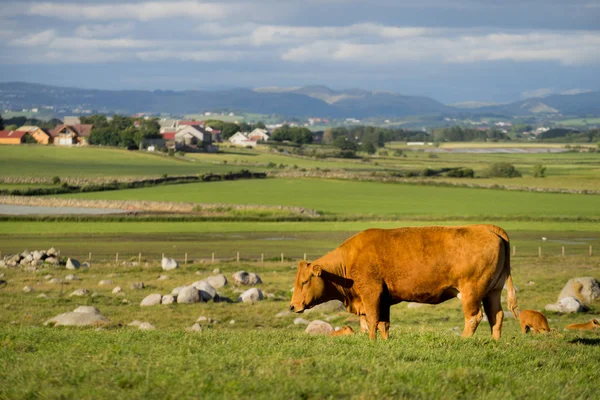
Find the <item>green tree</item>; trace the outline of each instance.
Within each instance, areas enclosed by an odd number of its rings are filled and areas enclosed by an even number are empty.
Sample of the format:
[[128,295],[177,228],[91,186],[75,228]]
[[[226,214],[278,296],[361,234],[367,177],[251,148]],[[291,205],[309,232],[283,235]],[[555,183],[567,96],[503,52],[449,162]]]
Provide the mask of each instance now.
[[90,136],[89,142],[93,145],[114,146],[118,146],[120,142],[120,135],[111,128],[107,126],[107,127],[92,130]]
[[358,146],[357,143],[347,137],[341,136],[339,136],[334,140],[333,145],[343,151],[349,150],[354,152],[354,151],[358,150]]
[[371,142],[366,142],[368,143],[363,143],[362,148],[362,150],[368,153],[369,154],[375,154],[377,150],[376,146]]
[[239,124],[239,128],[241,132],[249,132],[253,130],[251,126],[247,123],[246,122],[242,122],[240,123]]
[[[140,137],[138,129],[132,126],[127,128],[120,133],[120,137],[119,144],[120,147],[124,147],[128,149],[135,149],[139,147],[139,140],[136,144],[136,135],[138,138]],[[140,134],[143,136],[143,133]]]
[[521,173],[511,164],[503,162],[495,163],[491,164],[487,171],[487,177],[502,177],[506,178],[521,177]]
[[93,114],[95,115],[88,116],[84,116],[80,117],[80,120],[82,124],[90,124],[94,125],[92,129],[99,129],[108,127],[109,125],[108,121],[105,115],[101,114]]
[[258,121],[254,126],[256,127],[254,128],[265,129],[266,129],[266,125],[261,121]]
[[545,175],[546,167],[541,164],[538,164],[534,165],[533,173],[534,177],[538,178],[542,178],[546,176]]

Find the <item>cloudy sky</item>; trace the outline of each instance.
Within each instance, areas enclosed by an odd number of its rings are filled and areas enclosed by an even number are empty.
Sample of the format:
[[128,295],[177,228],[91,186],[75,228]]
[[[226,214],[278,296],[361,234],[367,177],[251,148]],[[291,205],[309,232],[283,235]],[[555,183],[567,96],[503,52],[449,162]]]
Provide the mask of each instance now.
[[429,96],[443,102],[482,101],[505,102],[533,96],[600,89],[600,0],[247,0],[209,2],[190,0],[169,1],[111,0],[12,1],[0,0],[0,81],[22,81],[100,89],[216,89],[242,87],[325,85],[335,89],[360,88]]

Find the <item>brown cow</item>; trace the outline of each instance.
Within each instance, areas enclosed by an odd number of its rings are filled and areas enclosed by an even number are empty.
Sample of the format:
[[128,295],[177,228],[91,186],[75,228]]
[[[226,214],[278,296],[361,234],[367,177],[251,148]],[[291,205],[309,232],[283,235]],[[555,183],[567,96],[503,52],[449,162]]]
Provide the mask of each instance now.
[[586,323],[580,324],[570,324],[565,327],[565,329],[570,330],[594,330],[600,328],[600,323],[597,319],[592,319]]
[[528,333],[531,328],[534,334],[546,332],[550,332],[550,330],[547,319],[543,314],[537,311],[533,310],[524,310],[520,312],[518,317],[520,324],[523,335],[524,334]]
[[437,304],[455,297],[460,293],[465,317],[464,337],[472,336],[483,316],[481,309],[482,300],[491,328],[493,338],[500,339],[503,315],[500,299],[503,286],[507,282],[508,294],[507,298],[508,306],[514,315],[518,315],[516,296],[510,272],[510,249],[508,236],[503,229],[492,225],[471,225],[456,227],[445,227],[439,226],[392,229],[370,229],[359,233],[345,241],[341,246],[311,263],[301,261],[298,266],[290,309],[298,313],[324,302],[336,299],[343,301],[348,311],[367,318],[370,339],[374,340],[378,329],[384,339],[388,338],[391,305],[404,301]]
[[336,331],[333,331],[328,334],[330,336],[349,336],[354,335],[354,330],[349,326],[347,325],[343,327]]

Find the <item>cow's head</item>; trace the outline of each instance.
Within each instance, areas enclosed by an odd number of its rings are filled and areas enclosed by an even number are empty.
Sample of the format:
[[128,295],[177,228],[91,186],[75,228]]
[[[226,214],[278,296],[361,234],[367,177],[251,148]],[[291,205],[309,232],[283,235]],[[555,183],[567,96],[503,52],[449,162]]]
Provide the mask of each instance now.
[[322,277],[323,270],[321,266],[317,264],[311,264],[300,260],[295,278],[292,299],[290,305],[290,310],[299,313],[320,303],[325,295],[326,284]]

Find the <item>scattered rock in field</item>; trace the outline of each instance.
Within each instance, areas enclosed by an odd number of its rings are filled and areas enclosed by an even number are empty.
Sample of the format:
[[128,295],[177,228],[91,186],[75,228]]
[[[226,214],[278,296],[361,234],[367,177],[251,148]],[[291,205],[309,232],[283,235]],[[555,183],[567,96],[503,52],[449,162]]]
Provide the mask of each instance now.
[[40,259],[45,258],[45,252],[37,251],[37,250],[33,252],[32,255],[33,260],[37,261],[38,260],[42,260]]
[[55,284],[62,284],[67,282],[61,278],[57,277],[49,280],[48,283]]
[[172,295],[165,295],[162,297],[161,304],[166,305],[175,303],[176,298]]
[[253,304],[261,300],[263,300],[264,297],[262,291],[256,288],[252,288],[244,292],[238,297],[238,301],[246,303]]
[[219,268],[215,268],[214,270],[213,268],[212,274],[215,275],[221,274],[221,270]]
[[573,297],[579,300],[581,303],[591,305],[596,299],[600,298],[600,283],[594,277],[577,277],[569,280],[563,288],[558,297],[558,302],[567,297]]
[[0,260],[0,268],[7,268],[7,262],[4,260]]
[[89,268],[91,267],[91,263],[89,262],[84,262],[82,263],[81,264],[81,268]]
[[70,297],[74,296],[78,296],[80,297],[85,296],[89,294],[89,292],[87,289],[81,288],[79,289],[77,289],[74,291],[69,295]]
[[84,313],[90,313],[98,315],[102,315],[101,314],[100,310],[95,307],[91,306],[80,306],[73,311],[73,312]]
[[204,280],[213,287],[213,288],[218,289],[222,288],[227,285],[228,282],[226,278],[223,274],[219,274],[208,277]]
[[320,313],[324,314],[338,312],[343,311],[347,311],[344,305],[341,301],[337,300],[332,300],[327,302],[320,304],[310,309],[304,311],[305,314],[312,314],[312,315]]
[[190,327],[185,330],[193,332],[198,332],[202,331],[203,328],[202,327],[199,323],[195,323]]
[[261,279],[257,274],[253,273],[249,273],[245,271],[239,271],[235,273],[232,276],[236,284],[251,285],[256,285],[262,283]]
[[23,292],[27,293],[31,293],[35,291],[31,286],[26,286],[23,288]]
[[160,281],[169,279],[170,278],[166,275],[161,275],[156,279]]
[[123,292],[122,288],[120,286],[116,286],[112,291],[113,294],[115,294]]
[[200,301],[200,296],[199,292],[195,287],[190,285],[182,288],[177,296],[177,304],[188,304],[195,303]]
[[131,289],[133,289],[138,290],[146,288],[143,282],[134,282],[130,284]]
[[178,268],[179,268],[178,262],[174,259],[164,257],[166,258],[162,258],[161,263],[162,269],[166,271],[172,270]]
[[142,323],[142,322],[138,320],[135,320],[131,322],[126,326],[139,327]]
[[129,300],[128,299],[124,299],[120,302],[123,304],[129,304]]
[[70,270],[74,270],[79,269],[81,265],[78,260],[70,258],[69,257],[66,263],[66,269]]
[[530,286],[535,285],[535,282],[533,281],[529,281],[527,284],[527,286]]
[[52,265],[59,265],[60,261],[59,260],[57,257],[47,257],[44,261],[44,263]]
[[107,279],[99,281],[98,285],[103,286],[109,286],[114,284],[114,281],[110,279]]
[[297,317],[299,318],[295,318],[293,322],[296,325],[309,325],[310,323],[311,322],[305,319],[301,318]]
[[53,318],[46,321],[43,325],[48,325],[52,324],[55,326],[91,326],[104,325],[110,322],[107,318],[101,315],[98,310],[98,313],[92,312],[87,312],[75,311],[61,314]]
[[80,280],[80,278],[73,274],[68,274],[70,275],[66,275],[64,279],[67,281],[75,281]]
[[318,320],[313,320],[315,321],[310,322],[305,330],[306,334],[321,335],[328,335],[329,333],[333,332],[333,327],[328,323],[324,321]]
[[211,300],[218,296],[215,288],[210,285],[210,284],[203,280],[203,281],[194,282],[192,285],[199,291],[200,301],[207,302]]
[[230,320],[229,323],[231,325],[233,325],[237,322],[234,320]]
[[44,293],[40,294],[37,296],[35,297],[40,298],[47,298],[49,297],[45,294]]
[[283,317],[287,317],[292,315],[295,313],[285,310],[284,310],[275,315],[275,317],[279,318]]
[[147,322],[142,322],[138,327],[138,329],[143,330],[155,330],[156,328],[151,323]]
[[143,299],[140,304],[140,306],[151,306],[160,304],[162,299],[162,295],[160,294],[154,293],[156,294],[151,294]]
[[212,323],[213,321],[212,319],[205,316],[200,316],[197,320],[197,322],[199,322]]
[[59,253],[54,247],[51,247],[50,249],[46,251],[47,256],[50,257],[58,257]]
[[554,304],[549,304],[544,308],[548,311],[551,311],[563,313],[571,313],[584,312],[588,310],[588,307],[580,302],[577,298],[573,297],[566,297]]
[[171,293],[173,296],[177,297],[182,289],[186,287],[187,286],[181,286],[174,288]]

